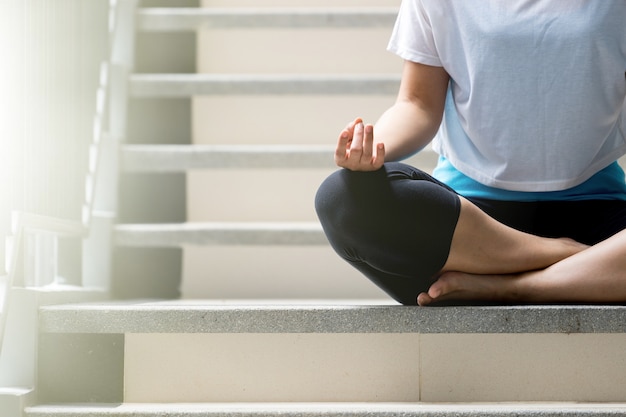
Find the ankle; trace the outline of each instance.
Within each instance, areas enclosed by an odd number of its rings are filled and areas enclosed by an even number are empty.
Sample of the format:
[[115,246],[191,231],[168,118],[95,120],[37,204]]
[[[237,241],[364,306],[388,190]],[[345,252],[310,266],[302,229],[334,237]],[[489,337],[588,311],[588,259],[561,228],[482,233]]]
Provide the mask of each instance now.
[[583,244],[572,239],[568,238],[559,238],[555,240],[561,245],[561,249],[563,252],[563,256],[560,260],[566,258],[582,251],[589,248],[589,245]]

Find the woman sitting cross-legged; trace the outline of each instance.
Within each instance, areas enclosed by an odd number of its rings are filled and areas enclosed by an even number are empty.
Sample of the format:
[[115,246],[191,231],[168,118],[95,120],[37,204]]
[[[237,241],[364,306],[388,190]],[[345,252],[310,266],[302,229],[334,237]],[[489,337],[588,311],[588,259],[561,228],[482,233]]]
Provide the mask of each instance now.
[[[398,99],[373,126],[357,117],[340,133],[334,158],[340,169],[323,182],[316,196],[316,209],[325,232],[335,251],[401,304],[412,305],[485,302],[508,303],[544,303],[567,302],[601,303],[626,302],[626,181],[617,160],[626,150],[626,2],[587,0],[560,2],[548,0],[513,0],[505,2],[478,0],[404,0],[388,48],[405,59]],[[399,161],[419,151],[432,142],[440,160],[432,176]]]

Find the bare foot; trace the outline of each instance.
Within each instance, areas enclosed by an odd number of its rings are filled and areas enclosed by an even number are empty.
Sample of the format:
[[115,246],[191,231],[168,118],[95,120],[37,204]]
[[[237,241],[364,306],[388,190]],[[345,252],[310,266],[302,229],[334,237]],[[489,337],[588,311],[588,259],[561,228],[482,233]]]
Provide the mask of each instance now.
[[455,301],[509,301],[521,300],[521,295],[515,287],[520,275],[477,275],[454,271],[442,274],[436,282],[432,284],[427,292],[419,294],[417,299],[419,306],[426,306],[437,302],[454,300]]
[[[533,296],[527,293],[529,289],[528,280],[522,286],[525,277],[538,274],[540,270],[511,274],[474,274],[455,271],[444,272],[431,286],[427,292],[418,295],[417,299],[419,306],[426,306],[438,302],[454,300],[455,301],[497,301],[508,302],[521,301],[528,302],[533,300]],[[588,249],[589,246],[568,238],[554,239],[562,246],[564,257],[568,257]]]

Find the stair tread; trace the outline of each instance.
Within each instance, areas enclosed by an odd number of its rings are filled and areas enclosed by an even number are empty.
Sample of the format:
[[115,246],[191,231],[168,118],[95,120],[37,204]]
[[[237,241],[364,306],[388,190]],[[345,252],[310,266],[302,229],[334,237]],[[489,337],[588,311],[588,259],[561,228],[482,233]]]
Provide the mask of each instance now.
[[253,403],[229,404],[225,403],[169,404],[129,404],[63,405],[43,405],[30,407],[25,410],[25,416],[130,416],[136,417],[153,416],[181,417],[186,416],[225,416],[236,417],[278,415],[283,416],[358,417],[394,417],[427,416],[431,417],[494,416],[500,417],[529,415],[546,417],[551,416],[596,416],[623,415],[626,411],[626,403],[521,403],[459,403],[455,404],[421,403]]
[[129,145],[122,148],[122,166],[125,171],[182,171],[191,169],[243,167],[247,169],[262,168],[330,168],[335,166],[333,158],[334,147],[323,145]]
[[487,306],[419,308],[395,305],[392,301],[382,300],[375,301],[263,300],[174,300],[170,301],[126,301],[102,303],[90,303],[42,307],[40,311],[40,331],[56,333],[218,333],[622,333],[626,331],[626,306],[602,305]]
[[399,87],[400,78],[398,74],[244,74],[207,74],[189,73],[187,74],[135,74],[130,77],[130,95],[136,97],[184,97],[206,95],[264,94],[287,95],[317,94],[336,95],[378,95],[383,94],[396,95]]
[[327,245],[327,240],[318,222],[191,222],[187,223],[163,224],[123,224],[115,227],[115,241],[118,246],[168,247],[178,247],[186,245],[196,245],[200,246],[215,245]]
[[397,14],[397,8],[387,7],[336,8],[289,8],[285,7],[269,8],[248,7],[242,8],[212,8],[141,8],[137,14],[138,30],[145,31],[194,31],[199,29],[220,28],[333,28],[373,28],[377,27],[388,28],[393,27]]
[[[291,145],[275,144],[253,145],[243,144],[239,145],[126,145],[122,147],[121,160],[122,169],[128,172],[174,172],[201,169],[243,168],[250,169],[279,169],[336,168],[333,156],[335,148],[333,145]],[[413,157],[417,166],[434,165],[437,159],[437,154],[430,148],[426,148]]]

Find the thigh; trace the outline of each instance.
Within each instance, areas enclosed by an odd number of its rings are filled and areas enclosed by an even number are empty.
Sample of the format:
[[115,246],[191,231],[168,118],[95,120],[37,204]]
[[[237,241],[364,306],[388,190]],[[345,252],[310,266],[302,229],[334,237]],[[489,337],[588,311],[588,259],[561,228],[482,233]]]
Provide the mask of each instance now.
[[610,237],[626,228],[626,201],[616,200],[587,200],[583,201],[547,203],[540,211],[541,227],[553,237],[569,237],[580,242],[593,245]]
[[490,216],[496,220],[508,226],[521,231],[537,235],[542,235],[537,229],[537,224],[539,207],[537,202],[527,202],[507,201],[495,200],[480,198],[467,198],[473,203]]
[[567,237],[583,243],[592,245],[605,239],[626,228],[626,201],[618,200],[549,201],[541,202],[523,202],[503,201],[484,199],[471,199],[471,201],[492,217],[505,224],[516,229],[539,236],[556,238]]

